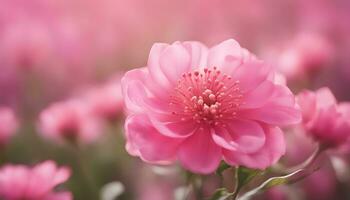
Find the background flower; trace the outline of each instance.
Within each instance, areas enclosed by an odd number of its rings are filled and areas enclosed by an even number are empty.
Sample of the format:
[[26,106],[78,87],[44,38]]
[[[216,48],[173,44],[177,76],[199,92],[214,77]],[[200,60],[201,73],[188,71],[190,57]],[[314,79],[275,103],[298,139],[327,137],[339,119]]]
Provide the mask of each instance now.
[[0,144],[1,146],[7,144],[11,138],[16,132],[18,128],[19,125],[16,117],[13,110],[11,108],[5,107],[0,107]]
[[349,142],[350,120],[349,115],[350,107],[348,103],[338,104],[336,100],[331,91],[327,88],[322,88],[314,92],[308,91],[304,91],[298,95],[298,101],[303,113],[303,119],[305,126],[306,132],[312,136],[316,140],[327,147],[337,147],[345,143]]
[[60,184],[64,183],[69,178],[70,174],[70,170],[65,167],[57,167],[53,161],[46,161],[31,168],[24,165],[9,165],[3,166],[0,170],[0,197],[9,200],[33,199],[44,200],[70,200],[73,198],[69,192],[54,192],[53,190]]

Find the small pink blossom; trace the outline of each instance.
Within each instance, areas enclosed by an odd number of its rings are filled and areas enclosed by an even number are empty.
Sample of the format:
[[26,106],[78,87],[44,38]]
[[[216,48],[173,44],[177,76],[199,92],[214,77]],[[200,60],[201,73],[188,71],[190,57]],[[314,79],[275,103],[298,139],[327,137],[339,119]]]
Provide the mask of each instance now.
[[7,143],[9,140],[15,133],[18,127],[18,122],[13,110],[7,107],[0,107],[0,146],[1,146]]
[[307,198],[305,199],[312,200],[327,200],[336,199],[333,197],[335,197],[337,193],[336,189],[337,181],[334,171],[330,166],[323,163],[324,167],[308,177],[304,180],[303,187],[302,187]]
[[275,44],[272,42],[261,50],[264,58],[275,65],[278,72],[282,73],[284,75],[289,79],[294,79],[308,78],[312,76],[316,73],[332,65],[335,58],[335,48],[334,44],[332,44],[330,39],[324,35],[311,32],[302,32],[297,34],[294,38],[291,36],[292,39],[288,40],[281,40],[277,42],[274,40]]
[[75,142],[90,143],[98,139],[102,132],[102,125],[101,121],[94,116],[90,115],[88,107],[85,102],[76,99],[72,99],[67,101],[55,103],[50,106],[43,111],[40,115],[39,124],[39,130],[41,134],[45,137],[55,141],[69,140],[73,140]]
[[52,161],[46,161],[31,168],[27,166],[23,165],[6,165],[0,168],[0,199],[11,200],[73,200],[72,196],[70,192],[55,192],[54,189],[59,185],[67,181],[70,176],[70,170],[66,167],[59,167]]
[[275,82],[273,69],[262,61],[257,59],[245,49],[241,48],[235,40],[229,39],[209,49],[199,42],[176,42],[170,45],[161,43],[154,44],[149,55],[147,67],[128,71],[122,80],[122,86],[125,103],[129,113],[125,125],[127,141],[127,149],[130,154],[141,157],[146,162],[161,164],[169,164],[178,159],[187,170],[200,173],[212,173],[223,159],[232,166],[240,165],[263,169],[275,163],[285,152],[284,136],[279,126],[297,123],[301,120],[300,112],[296,107],[294,94],[284,85]]
[[114,120],[121,116],[122,116],[124,109],[124,105],[121,88],[120,82],[120,78],[116,78],[116,79],[109,82],[104,85],[92,89],[85,95],[83,95],[82,99],[86,100],[89,107],[90,107],[91,113],[93,115],[100,118],[110,120]]
[[342,103],[338,104],[334,96],[329,88],[322,88],[314,92],[306,90],[302,92],[298,95],[298,102],[300,106],[302,111],[303,121],[304,126],[307,132],[316,140],[326,146],[334,147],[342,145],[349,141],[350,137],[350,103]]
[[286,47],[279,53],[280,55],[278,61],[278,69],[289,78],[295,78],[301,75],[310,75],[329,65],[333,57],[334,50],[329,40],[325,37],[321,35],[309,33],[298,34],[297,37],[287,43]]

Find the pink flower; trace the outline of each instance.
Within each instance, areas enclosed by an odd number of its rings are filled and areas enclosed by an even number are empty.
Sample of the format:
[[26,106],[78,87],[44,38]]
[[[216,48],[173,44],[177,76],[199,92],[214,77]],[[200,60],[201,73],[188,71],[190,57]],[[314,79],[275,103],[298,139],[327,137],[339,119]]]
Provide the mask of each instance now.
[[178,159],[186,169],[200,173],[209,173],[214,171],[222,159],[233,166],[241,165],[253,168],[265,168],[273,164],[284,154],[285,146],[283,134],[279,126],[292,124],[300,121],[300,111],[296,108],[294,96],[286,86],[274,82],[274,72],[270,66],[257,59],[245,49],[241,48],[237,42],[231,39],[223,42],[209,49],[199,42],[176,42],[170,45],[160,43],[153,45],[148,60],[147,67],[128,71],[122,80],[122,86],[125,103],[129,113],[125,125],[127,141],[127,149],[130,154],[141,157],[146,162],[161,164],[169,164]]
[[14,113],[10,108],[6,107],[0,107],[0,146],[6,144],[9,140],[15,133],[18,127],[18,122]]
[[290,40],[280,40],[273,45],[269,44],[264,48],[262,50],[262,56],[267,60],[275,65],[278,71],[290,79],[294,79],[308,78],[315,75],[315,74],[323,69],[332,65],[335,57],[335,46],[331,42],[329,38],[324,35],[311,32],[300,32]]
[[63,102],[55,103],[50,106],[43,111],[40,115],[39,124],[39,129],[41,134],[45,137],[51,139],[55,141],[69,140],[73,140],[75,142],[90,143],[98,139],[102,132],[102,125],[100,120],[90,115],[89,110],[85,102],[74,99]]
[[268,200],[288,200],[288,196],[285,190],[286,190],[285,186],[277,186],[279,187],[274,187],[268,190],[264,196],[264,197],[266,197],[261,199]]
[[[337,187],[337,180],[334,172],[330,166],[329,165],[326,167],[324,167],[305,179],[302,187],[305,193],[306,198],[304,199],[313,200],[329,200],[334,199],[334,198],[337,194],[336,185]],[[322,164],[325,165],[325,163]]]
[[334,55],[333,56],[334,51],[333,47],[328,39],[322,35],[310,33],[304,33],[298,35],[294,40],[290,41],[285,49],[283,49],[278,60],[279,69],[282,73],[291,78],[295,78],[301,75],[310,75],[314,72],[318,71],[323,68],[329,65]]
[[344,144],[349,141],[350,137],[350,103],[345,103],[337,104],[336,100],[329,88],[322,88],[314,92],[306,90],[302,92],[298,95],[298,102],[300,106],[302,111],[303,121],[304,126],[307,132],[316,140],[326,146],[335,147]]
[[103,119],[111,120],[112,121],[123,115],[124,105],[121,88],[120,82],[120,78],[116,78],[116,79],[109,82],[104,85],[91,89],[86,95],[83,95],[82,99],[87,101],[88,105],[91,110],[91,114]]
[[70,170],[65,167],[60,167],[59,169],[53,161],[46,161],[31,168],[23,165],[7,165],[3,166],[0,170],[0,198],[7,200],[72,200],[72,195],[68,192],[54,192],[54,189],[60,184],[64,183],[69,178],[70,174]]

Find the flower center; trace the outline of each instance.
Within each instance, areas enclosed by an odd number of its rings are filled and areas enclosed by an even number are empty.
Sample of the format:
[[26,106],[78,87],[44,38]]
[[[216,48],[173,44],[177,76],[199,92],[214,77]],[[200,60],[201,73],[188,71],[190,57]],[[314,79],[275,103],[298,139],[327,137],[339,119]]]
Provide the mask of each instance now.
[[170,106],[172,110],[172,114],[180,117],[182,121],[186,121],[193,120],[200,124],[207,124],[216,126],[225,124],[223,121],[235,118],[240,105],[242,104],[242,92],[240,89],[238,80],[233,80],[232,77],[223,73],[215,67],[211,69],[204,68],[203,71],[196,71],[184,73],[174,89],[174,93],[170,97]]

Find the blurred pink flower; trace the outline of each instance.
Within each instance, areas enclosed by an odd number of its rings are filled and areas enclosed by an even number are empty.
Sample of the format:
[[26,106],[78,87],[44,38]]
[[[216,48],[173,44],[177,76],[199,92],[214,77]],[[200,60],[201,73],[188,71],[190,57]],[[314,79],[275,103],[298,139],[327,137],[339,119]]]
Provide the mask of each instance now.
[[[122,44],[130,34],[126,34],[129,30],[127,13],[125,7],[129,2],[108,0],[65,0],[48,2],[44,0],[5,0],[1,2],[0,13],[0,69],[1,73],[0,78],[0,97],[2,102],[5,97],[8,102],[27,105],[31,101],[31,108],[36,110],[42,108],[36,104],[48,102],[60,98],[76,88],[93,80],[98,66],[99,74],[106,73],[109,66],[118,66],[115,62],[115,56],[121,48]],[[34,90],[29,85],[33,86],[34,82],[39,96],[31,95],[30,100],[26,99],[30,96],[25,94],[28,90]]]
[[55,103],[50,106],[43,111],[40,115],[39,120],[39,130],[42,135],[47,138],[51,139],[55,141],[61,141],[65,139],[76,142],[87,143],[95,142],[102,133],[103,126],[100,120],[90,114],[88,107],[85,102],[76,99],[72,99],[63,102]]
[[53,161],[46,161],[31,168],[23,165],[6,165],[0,168],[0,198],[8,200],[21,200],[25,199],[32,200],[71,200],[72,196],[70,192],[55,192],[54,189],[59,185],[67,181],[70,176],[70,170],[66,167],[57,167]]
[[0,146],[1,146],[7,143],[9,140],[15,133],[18,127],[18,122],[13,110],[7,107],[0,107]]
[[277,186],[279,187],[274,187],[270,189],[264,194],[264,198],[262,199],[267,200],[288,200],[288,196],[285,190],[288,189],[283,186]]
[[331,42],[328,38],[323,35],[314,33],[299,33],[292,40],[282,41],[282,46],[278,45],[279,47],[272,48],[270,51],[264,49],[265,53],[264,57],[276,65],[278,71],[285,75],[288,78],[295,79],[303,77],[304,78],[313,75],[317,72],[326,67],[330,66],[331,62],[334,58],[334,48]]
[[[336,193],[336,188],[337,182],[336,177],[333,170],[329,166],[325,167],[324,167],[313,174],[309,177],[304,180],[302,189],[303,188],[307,198],[305,199],[312,200],[328,200],[337,199],[336,197],[335,199]],[[323,165],[325,165],[324,162]]]
[[3,44],[0,49],[0,57],[6,60],[6,64],[21,68],[29,68],[38,67],[48,73],[54,69],[69,76],[73,68],[82,72],[87,69],[87,64],[91,67],[92,62],[96,62],[101,56],[114,53],[121,41],[119,36],[124,32],[121,25],[127,24],[125,20],[120,20],[120,12],[114,12],[119,9],[118,2],[109,0],[95,1],[97,0],[77,0],[73,2],[68,0],[64,0],[57,2],[49,2],[42,0],[33,0],[29,2],[25,0],[5,0],[0,9],[0,25],[1,29],[0,40]]
[[329,147],[336,147],[349,142],[350,136],[350,103],[344,103],[338,104],[334,96],[329,88],[322,88],[314,92],[306,90],[302,92],[298,95],[298,102],[301,108],[302,112],[304,126],[308,134],[309,134],[316,140],[322,144]]
[[333,50],[332,46],[328,40],[324,37],[320,35],[314,34],[308,34],[299,34],[294,40],[290,41],[290,45],[282,52],[279,60],[280,70],[285,74],[290,77],[294,77],[303,74],[311,74],[316,71],[320,70],[322,68],[328,66],[333,56]]
[[123,115],[124,107],[124,103],[121,88],[120,82],[120,78],[117,78],[111,81],[110,81],[104,85],[97,87],[92,89],[82,96],[82,100],[86,100],[88,105],[91,112],[91,114],[102,119],[108,120],[112,121]]
[[174,191],[175,189],[173,185],[168,181],[160,180],[152,181],[148,180],[147,182],[140,186],[139,192],[138,192],[137,196],[137,200],[162,200],[166,199],[170,200],[174,199]]
[[122,78],[122,88],[126,106],[130,115],[127,119],[125,125],[127,141],[127,149],[130,154],[138,156],[143,160],[150,163],[167,164],[172,162],[177,158],[186,169],[200,173],[209,173],[215,170],[223,158],[226,162],[232,165],[241,165],[253,168],[265,168],[275,163],[285,152],[284,136],[279,126],[297,123],[301,120],[300,112],[296,107],[294,94],[284,85],[277,84],[274,79],[274,72],[270,66],[257,59],[245,49],[241,48],[235,40],[229,39],[209,49],[199,42],[176,42],[171,45],[158,43],[152,47],[146,68],[131,70]]

